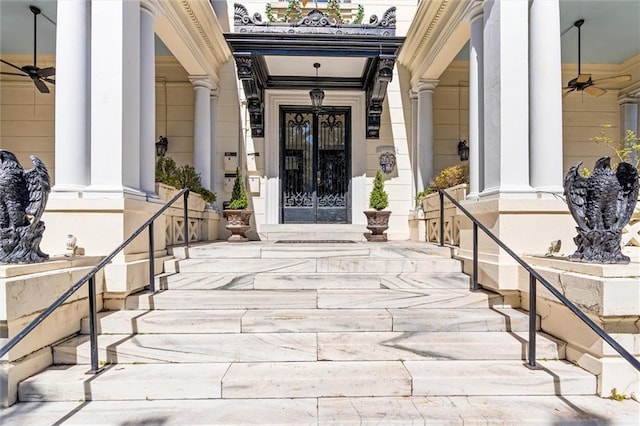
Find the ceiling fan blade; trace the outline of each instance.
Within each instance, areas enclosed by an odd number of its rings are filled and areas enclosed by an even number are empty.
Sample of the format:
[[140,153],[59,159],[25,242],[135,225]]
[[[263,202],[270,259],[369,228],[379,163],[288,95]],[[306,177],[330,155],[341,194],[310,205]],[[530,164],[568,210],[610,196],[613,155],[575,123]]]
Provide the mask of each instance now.
[[581,74],[577,77],[576,82],[579,83],[584,83],[588,82],[591,77],[591,74]]
[[568,90],[563,93],[562,97],[565,98],[576,89],[571,88],[571,89]]
[[55,80],[48,78],[43,78],[41,79],[51,84],[55,84]]
[[606,93],[606,91],[597,87],[593,86],[588,86],[583,89],[584,91],[585,92],[593,96],[598,97]]
[[11,72],[0,72],[0,74],[5,75],[12,75],[17,76],[28,77],[28,75],[24,74],[15,73]]
[[607,77],[595,80],[592,81],[593,84],[602,84],[619,83],[629,81],[631,80],[631,75],[626,74],[628,75],[622,75],[610,77]]
[[0,59],[0,62],[4,63],[10,66],[23,72],[22,68],[19,67],[13,64],[2,59]]
[[34,78],[33,81],[35,85],[41,93],[50,93],[49,89],[48,88],[44,82],[37,78]]
[[53,67],[46,67],[48,68],[39,69],[37,73],[39,77],[43,78],[45,77],[49,77],[53,75],[55,75],[55,68]]

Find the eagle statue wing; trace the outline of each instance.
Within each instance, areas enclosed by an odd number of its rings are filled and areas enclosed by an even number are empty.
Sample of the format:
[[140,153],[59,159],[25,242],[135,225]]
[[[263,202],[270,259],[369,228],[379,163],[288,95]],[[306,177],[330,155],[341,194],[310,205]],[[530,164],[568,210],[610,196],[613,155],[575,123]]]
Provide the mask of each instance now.
[[617,216],[616,221],[613,226],[614,230],[620,230],[629,223],[635,208],[638,199],[638,195],[640,184],[638,178],[638,170],[632,165],[625,162],[620,162],[616,170],[616,177],[620,185],[621,189],[619,193],[617,204]]
[[50,190],[50,178],[46,167],[44,164],[38,157],[31,155],[30,157],[35,167],[24,172],[27,183],[29,198],[28,204],[25,210],[27,214],[33,216],[32,224],[36,224],[40,219],[45,208]]
[[579,174],[579,169],[583,162],[578,162],[571,167],[565,177],[564,182],[564,192],[569,210],[580,229],[588,229],[586,218],[586,209],[588,180]]

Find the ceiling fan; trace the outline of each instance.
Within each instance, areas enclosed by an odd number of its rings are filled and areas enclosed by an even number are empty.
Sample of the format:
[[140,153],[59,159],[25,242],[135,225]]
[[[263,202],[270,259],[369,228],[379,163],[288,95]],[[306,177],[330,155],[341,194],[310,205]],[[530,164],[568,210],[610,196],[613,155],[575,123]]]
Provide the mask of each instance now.
[[45,82],[55,85],[55,81],[51,77],[55,75],[55,67],[39,68],[37,65],[37,15],[41,14],[41,9],[35,6],[31,5],[29,7],[34,16],[34,36],[33,40],[34,46],[33,65],[27,65],[20,67],[2,59],[0,61],[1,62],[22,72],[23,73],[7,72],[0,72],[0,74],[28,77],[32,79],[37,89],[42,93],[51,93]]
[[567,90],[563,93],[563,97],[568,96],[571,92],[578,91],[583,91],[593,96],[599,97],[607,91],[595,86],[601,84],[619,83],[631,80],[631,75],[627,74],[593,80],[590,74],[581,74],[581,27],[584,23],[584,19],[579,19],[573,25],[578,28],[578,76],[567,83],[567,87],[564,87],[563,90]]

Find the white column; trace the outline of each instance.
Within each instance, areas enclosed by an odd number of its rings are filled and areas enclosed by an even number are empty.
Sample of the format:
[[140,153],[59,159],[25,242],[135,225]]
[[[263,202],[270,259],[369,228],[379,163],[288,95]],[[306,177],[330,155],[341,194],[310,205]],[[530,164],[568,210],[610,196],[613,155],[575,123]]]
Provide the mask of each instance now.
[[562,95],[559,89],[562,85],[561,64],[560,13],[559,0],[533,0],[530,7],[529,26],[529,51],[530,135],[530,184],[536,191],[556,193],[563,193],[563,148]]
[[480,196],[487,196],[530,193],[529,178],[529,140],[528,50],[528,1],[524,0],[498,1],[488,0],[484,2],[483,64],[484,96],[484,178],[485,187]]
[[[619,99],[620,109],[620,140],[625,139],[627,130],[633,131],[638,137],[638,125],[640,118],[640,109],[638,103],[640,99],[630,96],[625,96]],[[636,153],[634,150],[631,154],[631,162],[636,162]]]
[[55,182],[54,191],[80,191],[90,183],[90,125],[90,93],[90,24],[91,8],[88,0],[59,0],[57,6],[56,46],[55,135]]
[[140,182],[140,8],[139,2],[126,0],[92,0],[91,59],[91,127],[91,190],[96,192],[121,194],[128,193],[143,195],[139,192]]
[[210,95],[211,91],[215,89],[215,85],[211,79],[207,76],[188,76],[195,90],[194,111],[194,122],[193,163],[196,170],[200,175],[201,181],[204,185],[210,185],[211,179],[211,104]]
[[212,90],[210,94],[210,137],[210,167],[211,173],[209,182],[203,182],[203,186],[213,192],[216,192],[216,176],[218,172],[217,167],[217,136],[216,138],[217,130],[217,114],[218,90]]
[[417,186],[416,190],[419,192],[425,189],[433,177],[434,173],[434,124],[433,101],[433,93],[438,82],[437,80],[420,80],[415,90],[418,94],[417,107],[418,112],[417,123]]
[[154,16],[156,12],[155,5],[149,0],[141,0],[140,5],[140,129],[140,189],[150,195],[155,193],[155,140],[156,112],[155,89],[155,47]]
[[412,199],[415,199],[418,192],[419,183],[418,166],[418,151],[417,136],[418,114],[418,100],[417,93],[411,89],[409,93],[411,104],[411,168],[413,177],[412,182]]
[[469,69],[469,160],[470,188],[469,197],[477,197],[484,188],[484,104],[483,57],[483,30],[484,26],[483,11],[481,6],[474,9],[470,18],[470,46]]

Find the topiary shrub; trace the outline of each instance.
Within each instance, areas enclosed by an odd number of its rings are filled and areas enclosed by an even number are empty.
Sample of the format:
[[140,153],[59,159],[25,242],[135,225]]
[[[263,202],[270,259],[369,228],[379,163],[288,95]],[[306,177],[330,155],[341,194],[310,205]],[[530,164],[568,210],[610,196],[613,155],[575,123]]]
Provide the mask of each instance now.
[[238,166],[236,169],[236,176],[232,192],[231,199],[229,203],[227,208],[233,210],[237,210],[246,209],[248,206],[248,199],[246,191],[243,180],[242,174]]
[[373,188],[370,194],[369,205],[372,208],[376,210],[382,210],[388,206],[388,195],[384,189],[384,183],[381,171],[377,170],[374,180],[373,184]]

